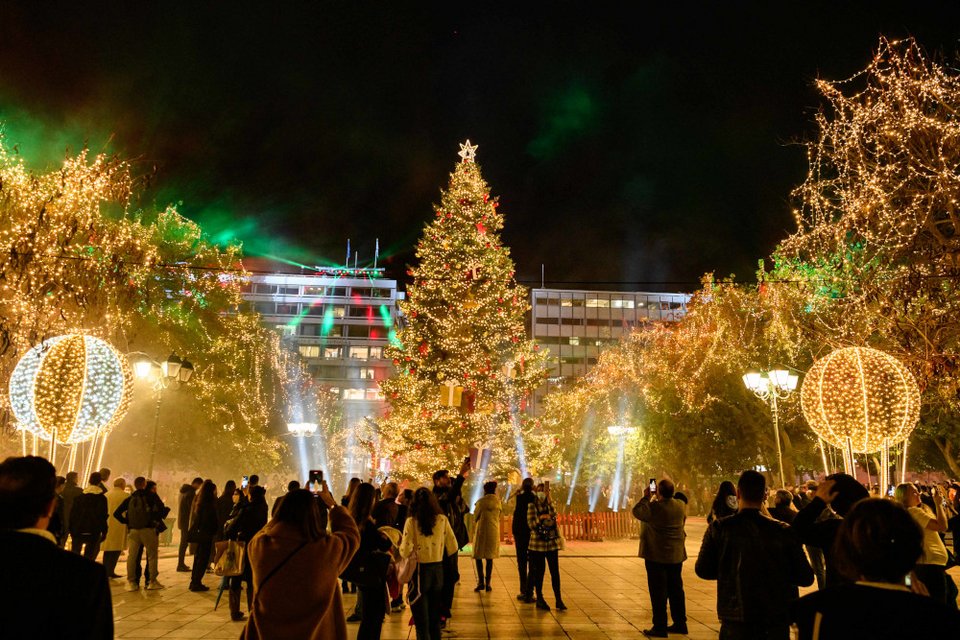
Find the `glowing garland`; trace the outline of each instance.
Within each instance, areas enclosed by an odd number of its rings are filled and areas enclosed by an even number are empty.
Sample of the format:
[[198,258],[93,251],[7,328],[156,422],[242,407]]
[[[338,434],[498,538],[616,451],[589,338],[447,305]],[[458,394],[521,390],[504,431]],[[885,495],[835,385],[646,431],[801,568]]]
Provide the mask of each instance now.
[[132,376],[127,360],[105,341],[89,336],[75,334],[50,338],[27,352],[15,367],[9,383],[11,406],[21,428],[49,441],[54,435],[58,443],[67,445],[88,441],[98,434],[110,431],[124,416],[130,401]]
[[919,418],[920,398],[919,389],[910,371],[898,360],[879,350],[863,347],[849,347],[834,351],[816,362],[803,379],[801,390],[801,408],[812,430],[826,441],[835,446],[845,449],[848,437],[855,453],[869,453],[881,450],[885,441],[891,445],[905,440],[915,428]]

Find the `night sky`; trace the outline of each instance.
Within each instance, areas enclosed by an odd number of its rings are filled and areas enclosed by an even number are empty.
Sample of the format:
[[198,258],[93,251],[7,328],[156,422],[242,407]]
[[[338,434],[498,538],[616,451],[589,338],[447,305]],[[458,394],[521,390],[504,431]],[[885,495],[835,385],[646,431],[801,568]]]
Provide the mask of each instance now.
[[788,194],[805,176],[804,148],[795,143],[816,135],[812,117],[821,104],[811,80],[845,78],[867,65],[881,33],[893,38],[913,34],[928,51],[955,55],[960,35],[960,10],[955,2],[575,3],[566,2],[460,3],[272,3],[254,12],[232,2],[188,9],[189,3],[62,3],[0,3],[0,115],[8,140],[40,171],[84,145],[132,158],[137,172],[151,176],[141,205],[182,202],[181,209],[219,240],[240,239],[250,255],[270,255],[309,265],[342,262],[348,237],[364,264],[378,236],[390,275],[399,276],[456,160],[459,141],[479,143],[478,160],[506,216],[505,242],[511,246],[521,280],[536,282],[544,262],[548,281],[568,287],[691,290],[704,271],[750,279],[758,263],[793,226]]

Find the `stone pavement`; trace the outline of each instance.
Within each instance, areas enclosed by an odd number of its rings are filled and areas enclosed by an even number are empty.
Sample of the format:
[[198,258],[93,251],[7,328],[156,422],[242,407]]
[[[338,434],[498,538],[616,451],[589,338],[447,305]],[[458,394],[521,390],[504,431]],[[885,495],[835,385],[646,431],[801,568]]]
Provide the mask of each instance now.
[[[569,543],[560,556],[563,599],[569,608],[566,612],[536,610],[533,605],[520,603],[515,598],[518,582],[513,547],[504,547],[501,559],[494,561],[493,592],[474,593],[476,582],[473,560],[465,554],[460,557],[461,582],[457,589],[453,614],[444,637],[452,640],[486,638],[517,640],[523,638],[617,639],[642,637],[639,631],[652,625],[643,561],[636,557],[637,540],[596,543]],[[213,609],[219,579],[209,574],[205,580],[210,592],[196,593],[188,592],[189,573],[175,573],[176,557],[160,555],[160,579],[168,588],[162,591],[124,592],[124,581],[112,581],[117,638],[239,638],[243,623],[232,623],[229,618],[225,593],[218,610]],[[716,585],[696,578],[692,566],[706,525],[701,517],[688,520],[688,559],[683,569],[690,639],[717,639],[720,626],[715,613]],[[415,639],[408,610],[387,616],[383,629],[382,640]],[[352,609],[356,597],[347,593],[343,599],[348,610]],[[355,637],[358,625],[350,624],[349,637]]]

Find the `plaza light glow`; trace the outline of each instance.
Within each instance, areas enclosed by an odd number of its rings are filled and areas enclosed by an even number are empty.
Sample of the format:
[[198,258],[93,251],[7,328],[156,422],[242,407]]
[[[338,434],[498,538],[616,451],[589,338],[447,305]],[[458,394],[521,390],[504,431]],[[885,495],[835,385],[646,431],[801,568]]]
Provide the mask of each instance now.
[[110,431],[124,416],[130,401],[132,375],[126,359],[107,342],[91,336],[74,334],[51,338],[29,350],[16,365],[9,383],[11,407],[20,427],[46,441],[53,439],[60,444],[68,445],[89,441],[98,434]]
[[811,429],[827,442],[843,449],[849,445],[854,453],[872,453],[882,449],[885,442],[891,444],[906,441],[919,419],[920,395],[918,386],[911,372],[900,361],[881,351],[865,347],[849,347],[836,350],[815,362],[807,374],[801,387],[801,407]]

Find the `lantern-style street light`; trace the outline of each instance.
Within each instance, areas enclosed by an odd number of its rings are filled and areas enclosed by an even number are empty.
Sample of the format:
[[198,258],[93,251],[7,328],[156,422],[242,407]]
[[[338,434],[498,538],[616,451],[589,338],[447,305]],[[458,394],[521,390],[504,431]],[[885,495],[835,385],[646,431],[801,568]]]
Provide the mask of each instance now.
[[194,372],[193,364],[180,358],[177,354],[171,354],[164,362],[158,362],[141,352],[130,354],[135,376],[141,380],[153,380],[152,389],[156,396],[155,420],[152,437],[150,457],[147,476],[152,479],[160,419],[160,409],[163,397],[163,391],[174,383],[181,385],[189,382]]
[[778,401],[786,399],[797,387],[799,376],[791,372],[783,366],[778,366],[768,371],[750,370],[742,376],[745,386],[762,400],[768,404],[772,415],[777,451],[780,480],[780,487],[786,487],[785,483],[782,456],[782,451],[779,430]]
[[308,437],[316,434],[318,427],[316,423],[301,422],[299,423],[287,423],[288,432],[295,437]]

